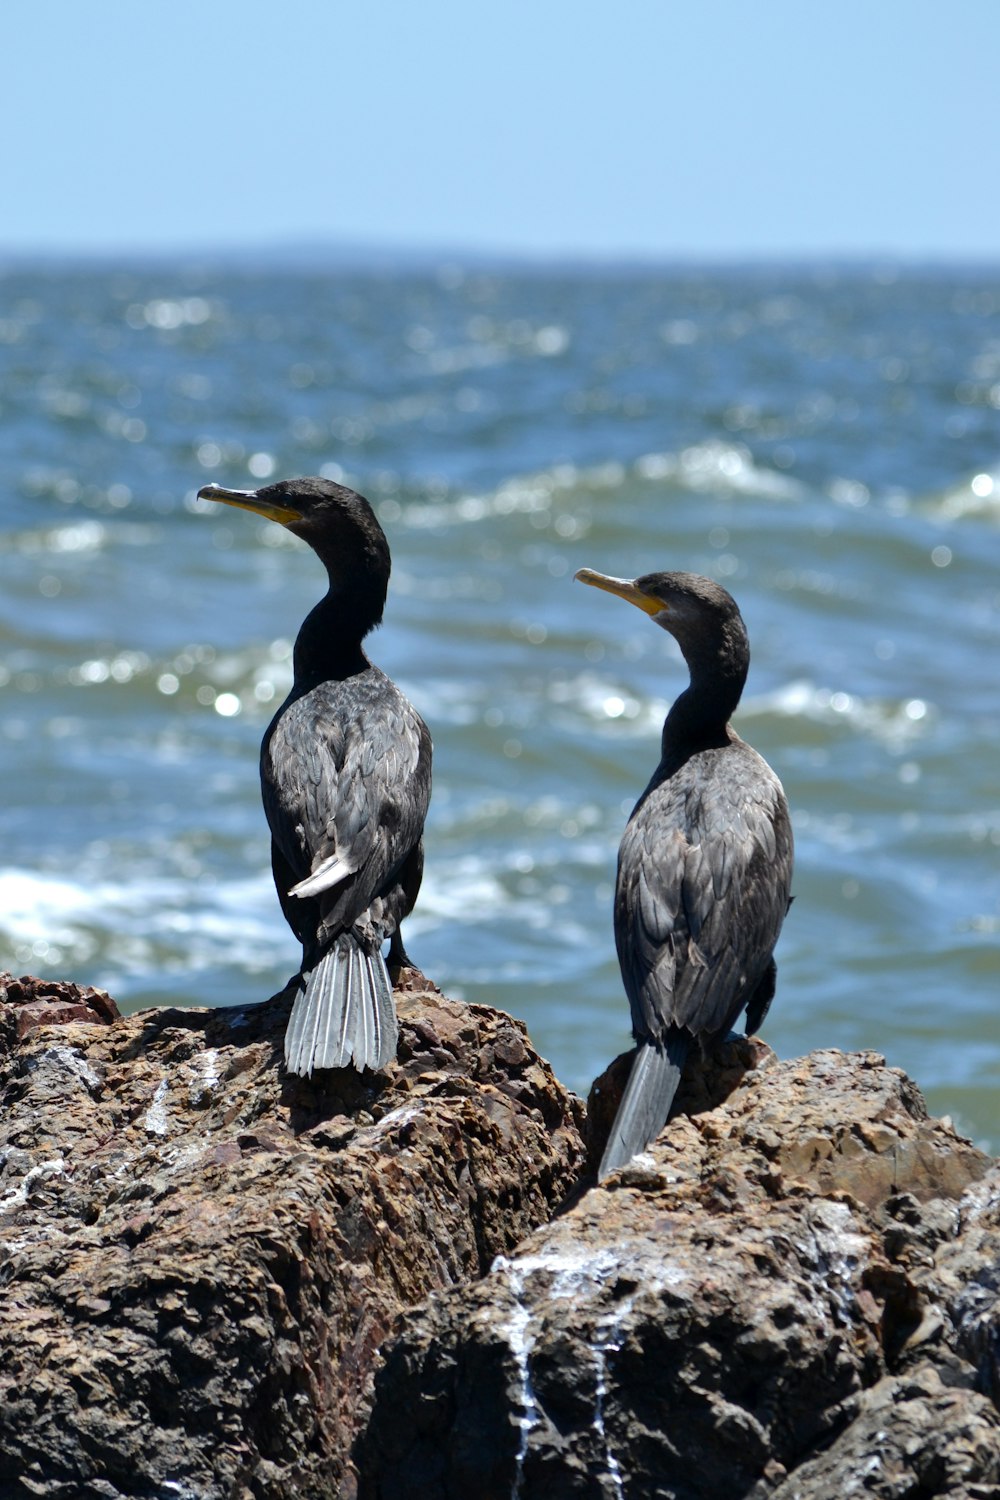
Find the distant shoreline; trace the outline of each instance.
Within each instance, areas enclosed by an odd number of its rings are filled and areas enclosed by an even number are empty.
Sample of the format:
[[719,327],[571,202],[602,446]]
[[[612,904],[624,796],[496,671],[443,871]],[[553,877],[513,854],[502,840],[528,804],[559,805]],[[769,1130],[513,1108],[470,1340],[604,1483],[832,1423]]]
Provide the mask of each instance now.
[[890,252],[825,253],[817,251],[774,254],[608,253],[555,250],[549,252],[444,246],[431,247],[306,240],[245,245],[201,245],[185,243],[166,248],[158,246],[86,247],[73,251],[45,246],[0,248],[0,274],[43,268],[82,270],[118,266],[154,268],[184,264],[213,269],[309,270],[355,270],[409,273],[425,271],[605,274],[761,274],[819,272],[842,275],[882,275],[893,279],[918,275],[977,275],[1000,272],[1000,257],[922,255]]

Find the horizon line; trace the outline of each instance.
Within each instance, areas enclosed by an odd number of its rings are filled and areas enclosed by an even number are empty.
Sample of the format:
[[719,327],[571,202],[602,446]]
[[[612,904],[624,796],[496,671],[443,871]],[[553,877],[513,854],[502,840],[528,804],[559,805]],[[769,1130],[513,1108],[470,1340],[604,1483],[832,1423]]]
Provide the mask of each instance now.
[[369,261],[396,265],[408,262],[426,266],[490,265],[600,269],[628,268],[763,267],[788,266],[913,269],[941,266],[1000,267],[1000,251],[868,248],[674,249],[519,248],[372,240],[320,235],[297,235],[246,242],[230,241],[205,244],[184,240],[165,245],[144,241],[117,245],[95,244],[72,246],[50,244],[0,245],[0,269],[33,261],[64,264],[138,260],[148,262],[179,261],[301,263],[333,259],[339,266]]

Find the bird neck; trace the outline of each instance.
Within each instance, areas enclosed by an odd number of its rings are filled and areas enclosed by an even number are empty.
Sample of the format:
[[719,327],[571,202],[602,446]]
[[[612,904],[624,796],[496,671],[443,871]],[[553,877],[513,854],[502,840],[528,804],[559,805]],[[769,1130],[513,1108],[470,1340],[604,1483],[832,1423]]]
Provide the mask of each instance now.
[[690,674],[690,685],[677,697],[668,714],[663,727],[663,755],[681,746],[689,749],[722,745],[729,741],[728,723],[741,698],[749,666],[749,650],[744,631],[725,632],[717,642],[683,650]]
[[381,600],[376,604],[371,594],[339,585],[330,589],[303,621],[294,645],[293,666],[296,685],[309,685],[323,681],[341,680],[366,669],[370,664],[361,644],[371,629],[381,622]]

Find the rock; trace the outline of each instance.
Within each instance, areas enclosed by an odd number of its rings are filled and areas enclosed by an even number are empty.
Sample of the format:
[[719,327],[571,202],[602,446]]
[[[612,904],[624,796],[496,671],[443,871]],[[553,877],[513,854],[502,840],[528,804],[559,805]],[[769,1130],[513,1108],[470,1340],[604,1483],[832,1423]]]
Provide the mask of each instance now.
[[[916,1086],[874,1054],[823,1052],[782,1064],[758,1044],[740,1043],[752,1068],[734,1085],[733,1047],[701,1069],[720,1076],[705,1086],[706,1112],[675,1117],[654,1147],[497,1261],[481,1281],[434,1295],[387,1348],[370,1417],[356,1447],[361,1500],[447,1500],[454,1496],[560,1500],[564,1497],[823,1500],[860,1493],[893,1497],[1000,1495],[1000,1422],[994,1402],[1000,1382],[1000,1169],[943,1121],[930,1120]],[[617,1075],[612,1069],[597,1092],[606,1118]]]
[[0,1051],[6,1051],[20,1039],[39,1026],[75,1021],[96,1024],[109,1024],[121,1018],[116,1004],[106,992],[64,981],[48,981],[26,976],[16,979],[8,973],[0,974]]
[[897,1500],[901,1497],[947,1496],[954,1500],[985,1500],[998,1494],[997,1415],[988,1399],[963,1389],[949,1389],[929,1367],[916,1378],[903,1380],[887,1376],[860,1397],[857,1414],[828,1449],[799,1467],[791,1476],[768,1493],[776,1500],[862,1496]]
[[[824,1500],[862,1494],[892,1500],[1000,1500],[1000,1167],[927,1112],[914,1084],[877,1055],[824,1052],[782,1063],[759,1041],[733,1037],[690,1065],[674,1118],[655,1146],[599,1187],[588,1186],[581,1104],[560,1087],[517,1023],[484,1007],[457,1005],[411,971],[401,977],[399,1060],[385,1076],[341,1072],[289,1079],[281,1063],[287,999],[245,1011],[157,1010],[122,1019],[103,992],[0,975],[0,1495],[89,1500],[320,1500],[535,1500],[604,1496],[604,1500]],[[592,1091],[586,1153],[598,1157],[629,1062],[615,1062]]]
[[327,1072],[306,1080],[286,1076],[281,1061],[287,1001],[241,1011],[158,1009],[122,1019],[102,992],[5,977],[0,989],[0,1494],[106,1500],[136,1496],[232,1500],[236,1497],[350,1497],[357,1490],[350,1446],[366,1414],[377,1353],[396,1324],[431,1292],[476,1279],[555,1211],[580,1174],[582,1105],[561,1088],[516,1021],[482,1006],[459,1005],[410,973],[401,995],[399,1061],[384,1075]]

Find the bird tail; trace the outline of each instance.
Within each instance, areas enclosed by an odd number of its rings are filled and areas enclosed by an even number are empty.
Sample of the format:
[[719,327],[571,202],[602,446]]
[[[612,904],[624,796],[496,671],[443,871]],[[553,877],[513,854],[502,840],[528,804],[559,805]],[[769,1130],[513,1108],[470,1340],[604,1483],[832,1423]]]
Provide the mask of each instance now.
[[690,1037],[674,1027],[660,1042],[646,1041],[640,1044],[600,1164],[598,1175],[599,1182],[647,1147],[657,1136],[667,1121],[690,1045]]
[[384,1068],[396,1053],[398,1028],[389,976],[380,951],[367,952],[349,932],[340,935],[312,969],[303,973],[286,1030],[285,1043],[286,1066],[290,1072],[308,1077],[315,1069],[344,1067],[352,1062],[358,1070]]

